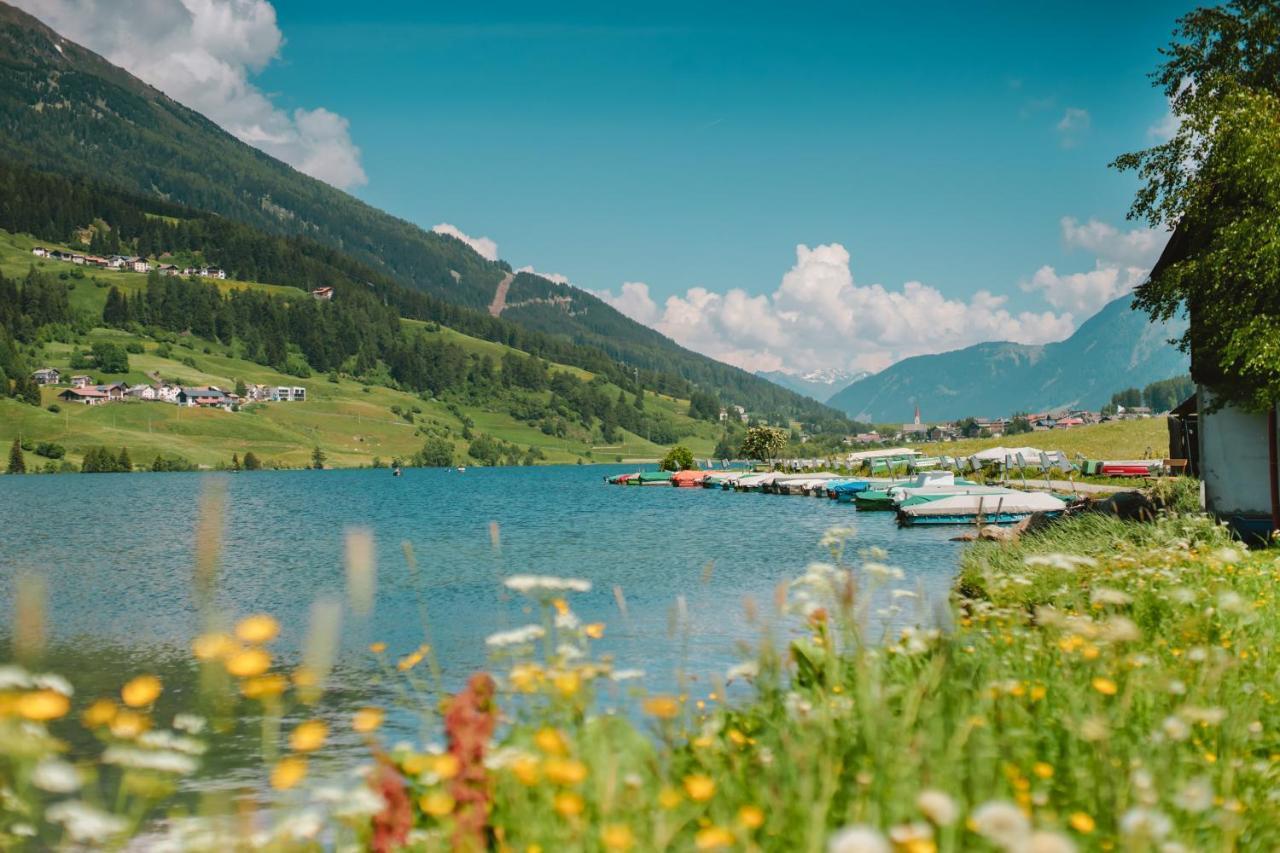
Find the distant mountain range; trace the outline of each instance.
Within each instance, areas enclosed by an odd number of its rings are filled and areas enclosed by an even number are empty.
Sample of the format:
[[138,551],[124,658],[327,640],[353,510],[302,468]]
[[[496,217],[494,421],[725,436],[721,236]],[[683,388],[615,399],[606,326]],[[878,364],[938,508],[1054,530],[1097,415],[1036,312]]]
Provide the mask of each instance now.
[[1189,370],[1189,357],[1167,342],[1185,331],[1185,320],[1153,325],[1146,314],[1132,309],[1131,297],[1125,296],[1110,303],[1062,342],[1035,346],[1004,342],[983,343],[960,350],[905,359],[879,373],[856,381],[826,401],[855,419],[890,424],[909,421],[918,403],[924,421],[953,420],[967,416],[994,417],[1018,412],[1047,411],[1063,407],[1100,408],[1117,391],[1184,374]]
[[832,396],[852,383],[870,375],[869,371],[847,371],[837,368],[825,368],[802,374],[796,374],[779,371],[757,371],[757,375],[777,384],[824,403]]
[[[488,261],[458,239],[424,230],[302,173],[235,138],[210,121],[84,47],[67,40],[29,14],[0,1],[0,159],[68,177],[83,177],[129,192],[229,218],[273,234],[309,238],[405,285],[465,309],[484,311],[493,303],[499,286],[513,270],[505,261]],[[649,384],[660,387],[687,382],[755,412],[815,420],[839,418],[834,411],[759,377],[687,349],[578,288],[522,272],[511,279],[501,320],[597,350],[629,369],[653,373]]]

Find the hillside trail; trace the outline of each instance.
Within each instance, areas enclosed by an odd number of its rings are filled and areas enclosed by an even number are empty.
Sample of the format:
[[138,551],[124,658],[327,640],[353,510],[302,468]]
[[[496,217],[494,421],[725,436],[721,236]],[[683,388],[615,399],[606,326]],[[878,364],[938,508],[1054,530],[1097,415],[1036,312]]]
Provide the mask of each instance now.
[[496,317],[500,316],[506,305],[506,298],[511,284],[515,276],[514,272],[508,272],[497,286],[494,298],[488,310],[491,316]]

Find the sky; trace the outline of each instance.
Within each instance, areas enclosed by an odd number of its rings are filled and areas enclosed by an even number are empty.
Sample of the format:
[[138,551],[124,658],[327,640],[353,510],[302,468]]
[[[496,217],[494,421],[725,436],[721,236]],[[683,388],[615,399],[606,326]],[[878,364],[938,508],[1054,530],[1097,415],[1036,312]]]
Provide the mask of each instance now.
[[1179,15],[1194,4],[1181,2],[775,3],[430,3],[387,0],[364,4],[318,0],[16,0],[51,25],[216,121],[242,139],[399,217],[467,239],[480,252],[581,286],[689,347],[752,370],[878,370],[904,357],[992,340],[1057,341],[1143,278],[1167,236],[1124,218],[1137,182],[1106,167],[1113,156],[1166,138],[1173,125],[1165,100],[1147,78]]

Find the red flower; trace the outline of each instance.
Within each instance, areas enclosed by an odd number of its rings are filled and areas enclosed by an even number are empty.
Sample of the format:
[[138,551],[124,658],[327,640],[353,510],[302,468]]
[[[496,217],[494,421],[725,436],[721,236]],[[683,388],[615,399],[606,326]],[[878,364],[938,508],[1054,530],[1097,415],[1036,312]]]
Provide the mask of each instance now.
[[495,686],[493,679],[486,673],[476,673],[469,679],[467,687],[448,702],[444,723],[449,752],[459,760],[460,770],[450,784],[450,793],[456,803],[453,844],[454,850],[479,851],[488,848],[490,793],[484,760],[485,750],[496,726],[497,708],[493,701]]
[[372,829],[371,850],[377,853],[389,853],[403,845],[413,824],[413,808],[403,779],[386,756],[379,754],[377,767],[370,775],[369,784],[385,801],[385,808],[372,818]]

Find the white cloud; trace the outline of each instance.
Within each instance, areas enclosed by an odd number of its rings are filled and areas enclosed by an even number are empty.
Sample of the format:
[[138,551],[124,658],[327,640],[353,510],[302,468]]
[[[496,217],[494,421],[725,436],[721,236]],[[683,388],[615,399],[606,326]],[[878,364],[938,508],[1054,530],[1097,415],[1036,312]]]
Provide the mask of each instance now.
[[1053,266],[1043,265],[1021,286],[1026,292],[1039,292],[1054,309],[1069,311],[1080,317],[1089,317],[1109,302],[1129,292],[1143,281],[1168,239],[1168,233],[1142,228],[1123,231],[1095,219],[1082,223],[1072,217],[1063,217],[1060,221],[1064,245],[1071,249],[1084,249],[1095,256],[1094,269],[1084,272],[1059,274]]
[[657,305],[644,282],[627,282],[617,295],[607,291],[598,295],[630,317],[652,326],[687,347],[749,370],[809,370],[826,367],[877,370],[905,357],[954,349],[989,340],[1041,343],[1066,337],[1074,329],[1074,317],[1046,311],[1013,313],[1004,306],[1008,298],[983,290],[966,300],[948,299],[933,287],[910,281],[897,290],[854,283],[848,251],[838,243],[814,247],[796,246],[796,261],[772,294],[752,296],[737,287],[721,294],[696,286]]
[[565,275],[558,273],[547,273],[539,271],[529,264],[514,270],[518,273],[527,273],[539,276],[552,282],[560,284],[571,284],[570,279]]
[[1060,221],[1064,244],[1069,248],[1079,248],[1091,252],[1104,264],[1132,266],[1150,268],[1158,257],[1168,239],[1168,233],[1159,230],[1142,228],[1123,231],[1093,218],[1082,224],[1073,217],[1063,217]]
[[494,261],[498,260],[498,248],[495,241],[487,237],[472,237],[451,224],[447,223],[441,223],[434,226],[430,229],[434,232],[451,236],[462,241],[487,260]]
[[283,110],[250,81],[279,55],[283,40],[272,4],[264,0],[14,0],[19,5],[68,38],[89,48],[175,99],[210,118],[233,135],[312,176],[346,190],[368,182],[360,161],[360,150],[351,139],[347,119],[324,108]]
[[1065,147],[1072,147],[1079,143],[1081,137],[1091,128],[1091,117],[1088,111],[1082,108],[1074,107],[1068,107],[1057,124],[1056,129],[1059,133],[1061,144]]
[[1123,269],[1099,265],[1094,270],[1080,273],[1059,274],[1052,265],[1041,266],[1023,286],[1027,291],[1041,291],[1045,299],[1056,309],[1072,311],[1082,317],[1089,317],[1106,304],[1133,289],[1145,276],[1146,270],[1139,268]]

